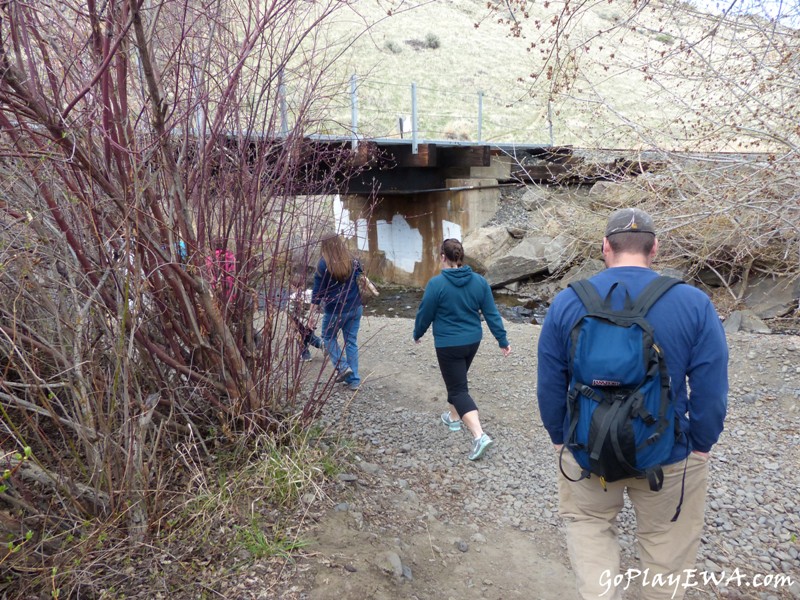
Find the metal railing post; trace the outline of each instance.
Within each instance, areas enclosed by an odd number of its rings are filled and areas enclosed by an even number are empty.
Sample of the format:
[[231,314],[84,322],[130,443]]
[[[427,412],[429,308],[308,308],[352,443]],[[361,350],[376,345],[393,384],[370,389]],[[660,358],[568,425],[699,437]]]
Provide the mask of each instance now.
[[351,77],[351,141],[352,149],[355,150],[358,145],[358,108],[357,85],[357,77],[355,73]]
[[280,116],[280,132],[282,137],[284,138],[288,137],[288,115],[286,99],[286,91],[284,79],[284,71],[281,69],[278,76],[278,92]]
[[412,98],[412,154],[418,154],[418,123],[417,106],[416,83],[412,82],[411,90]]
[[483,101],[483,92],[479,90],[478,95],[478,117],[477,136],[477,140],[479,143],[482,142],[482,123]]

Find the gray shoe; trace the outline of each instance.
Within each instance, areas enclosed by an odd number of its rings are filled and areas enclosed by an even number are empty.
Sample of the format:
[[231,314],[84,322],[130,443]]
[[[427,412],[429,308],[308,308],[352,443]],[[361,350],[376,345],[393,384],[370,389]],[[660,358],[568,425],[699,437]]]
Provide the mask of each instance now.
[[344,370],[339,372],[337,376],[335,382],[339,383],[343,382],[354,374],[351,368],[349,366]]
[[447,426],[451,432],[456,432],[461,430],[462,424],[461,420],[452,420],[451,416],[449,411],[445,411],[441,416],[441,421]]
[[484,433],[480,438],[474,440],[472,450],[468,456],[469,460],[474,461],[479,459],[489,447],[493,445],[493,440],[489,436]]

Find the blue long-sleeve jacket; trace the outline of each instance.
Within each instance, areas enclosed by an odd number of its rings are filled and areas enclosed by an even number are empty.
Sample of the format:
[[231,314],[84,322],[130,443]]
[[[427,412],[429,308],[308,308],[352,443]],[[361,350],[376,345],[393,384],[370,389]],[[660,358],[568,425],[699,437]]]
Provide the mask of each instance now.
[[329,314],[346,314],[362,305],[361,295],[357,282],[358,277],[363,272],[359,261],[353,260],[353,270],[350,277],[342,282],[335,281],[328,270],[326,262],[322,257],[315,271],[311,302],[318,305],[322,304],[324,311]]
[[458,268],[444,269],[441,274],[434,276],[427,284],[416,316],[413,337],[415,341],[421,338],[432,324],[435,347],[448,347],[474,344],[482,339],[481,313],[501,348],[508,347],[507,335],[492,295],[491,288],[483,277],[473,272],[469,266],[463,266]]
[[[649,311],[646,319],[653,325],[656,343],[662,348],[671,382],[671,391],[682,432],[686,432],[690,444],[689,449],[708,453],[722,431],[727,408],[728,378],[727,374],[728,350],[723,327],[713,306],[706,294],[690,285],[677,285],[669,290]],[[570,333],[573,326],[586,311],[575,292],[568,288],[557,295],[548,311],[541,331],[538,348],[538,377],[537,396],[542,421],[554,444],[563,444],[567,427],[566,400],[570,377],[569,371]],[[650,269],[639,267],[616,267],[605,270],[591,278],[601,297],[605,297],[614,281],[622,281],[634,299],[657,274]],[[686,444],[676,444],[670,463],[680,461],[688,454]],[[618,287],[613,297],[616,309],[621,309],[625,292]]]

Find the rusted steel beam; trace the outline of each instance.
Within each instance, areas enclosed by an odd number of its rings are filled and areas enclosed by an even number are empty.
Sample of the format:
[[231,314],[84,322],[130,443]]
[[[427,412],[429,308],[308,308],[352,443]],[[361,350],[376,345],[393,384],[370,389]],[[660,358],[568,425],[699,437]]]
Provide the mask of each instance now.
[[443,167],[488,167],[491,163],[491,154],[489,146],[468,146],[464,147],[443,147],[439,149],[439,159],[438,166]]
[[438,147],[434,144],[418,144],[418,154],[412,154],[410,146],[401,145],[399,146],[386,146],[387,155],[394,158],[396,167],[437,167],[438,153]]
[[384,152],[381,150],[375,142],[365,141],[360,141],[353,155],[353,165],[358,167],[371,165],[376,163]]

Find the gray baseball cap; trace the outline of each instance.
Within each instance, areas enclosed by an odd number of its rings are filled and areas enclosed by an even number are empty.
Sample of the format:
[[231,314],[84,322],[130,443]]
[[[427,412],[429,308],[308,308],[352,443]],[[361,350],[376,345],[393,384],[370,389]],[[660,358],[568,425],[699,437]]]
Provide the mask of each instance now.
[[653,221],[651,216],[645,212],[637,208],[625,208],[616,211],[610,215],[605,232],[605,237],[618,233],[627,232],[640,232],[655,235],[655,230]]

